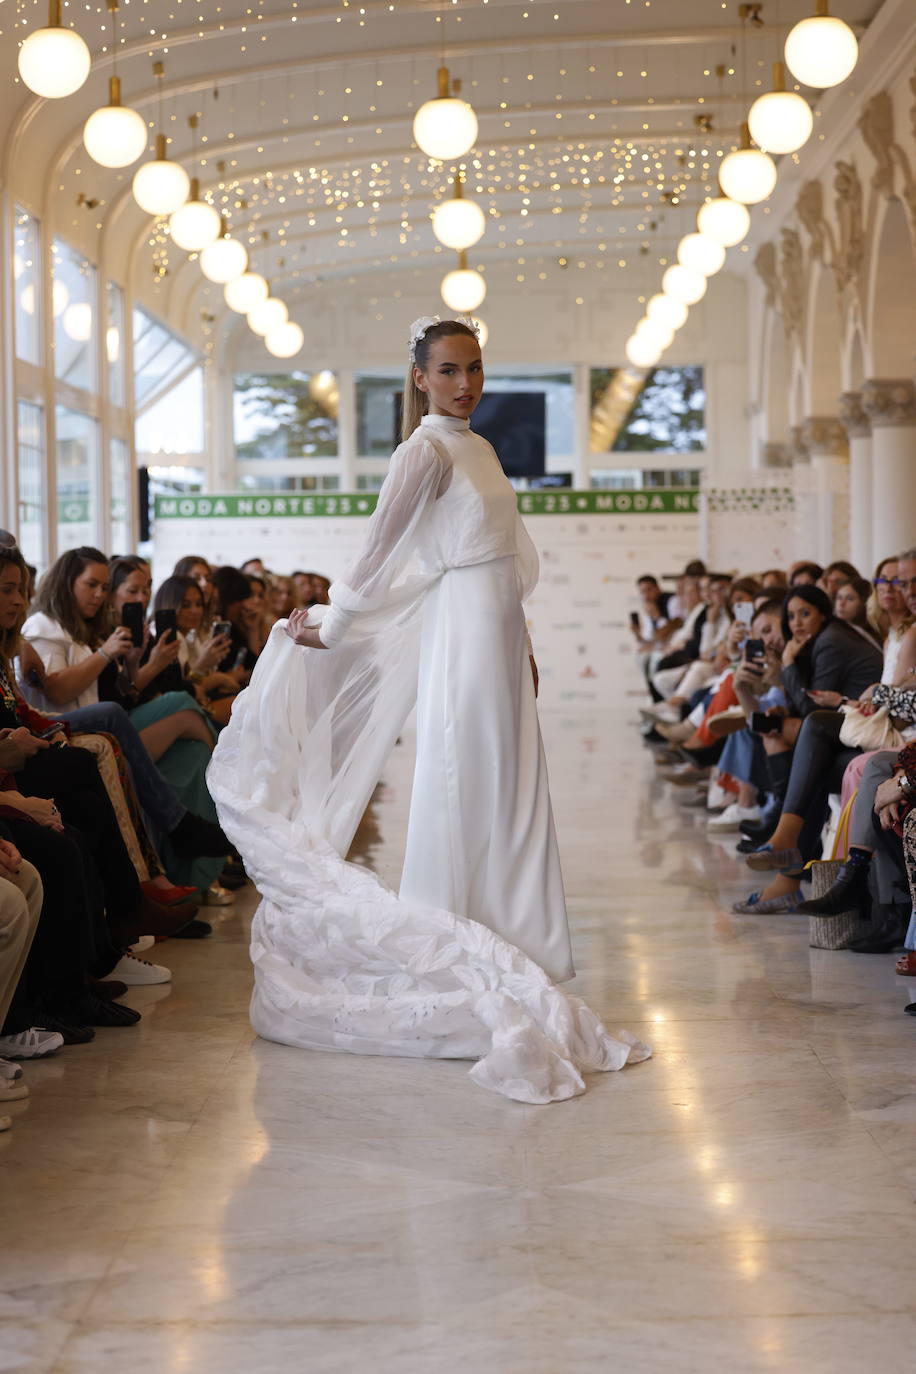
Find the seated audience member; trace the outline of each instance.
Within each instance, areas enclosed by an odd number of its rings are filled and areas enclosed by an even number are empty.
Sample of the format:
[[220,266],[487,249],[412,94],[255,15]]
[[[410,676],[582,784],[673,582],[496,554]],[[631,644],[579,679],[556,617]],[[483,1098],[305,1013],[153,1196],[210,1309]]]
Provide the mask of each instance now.
[[[41,879],[35,867],[24,859],[11,841],[3,836],[0,824],[0,1033],[4,1026],[37,929],[43,898]],[[8,1130],[13,1122],[3,1111],[5,1103],[26,1098],[30,1094],[21,1069],[13,1059],[43,1057],[62,1047],[63,1039],[59,1034],[36,1027],[28,1027],[17,1034],[0,1035],[0,1132]]]
[[327,577],[319,573],[310,574],[312,582],[312,595],[309,605],[330,605],[329,592],[331,581]]
[[266,644],[273,622],[270,616],[268,602],[268,587],[267,578],[253,573],[247,575],[250,586],[250,594],[245,606],[243,617],[248,627],[248,643],[258,657]]
[[699,633],[694,657],[686,666],[676,665],[670,668],[661,667],[653,674],[652,685],[664,699],[662,705],[654,710],[656,718],[663,721],[680,720],[683,708],[696,691],[708,684],[716,676],[718,663],[721,672],[720,654],[725,645],[731,623],[728,601],[731,578],[724,574],[712,574],[708,576],[704,610],[697,622]]
[[214,570],[214,583],[216,594],[216,618],[227,621],[230,626],[230,648],[218,667],[221,672],[230,673],[242,686],[246,682],[257,661],[261,646],[260,628],[254,624],[256,602],[252,596],[251,580],[236,567],[225,566]]
[[252,576],[256,576],[263,581],[265,580],[267,571],[261,557],[255,557],[245,561],[241,566],[241,570],[245,575]]
[[871,584],[859,577],[850,581],[842,582],[837,586],[833,596],[834,615],[860,633],[877,648],[881,649],[881,642],[868,622],[868,605],[872,590]]
[[221,724],[225,724],[232,701],[239,690],[237,682],[227,674],[217,671],[216,665],[224,659],[230,647],[230,636],[202,636],[198,642],[204,614],[202,597],[198,585],[189,577],[173,576],[162,582],[155,595],[154,614],[170,611],[175,613],[177,630],[177,662],[182,686]]
[[213,571],[208,561],[194,554],[178,560],[173,569],[172,576],[190,577],[198,586],[201,592],[204,613],[201,629],[201,635],[208,635],[214,618],[216,601],[213,579]]
[[680,609],[681,623],[671,636],[665,646],[652,652],[646,660],[646,672],[653,698],[657,701],[663,701],[663,696],[655,687],[652,680],[655,673],[676,668],[683,670],[699,656],[702,625],[706,610],[706,606],[700,594],[699,578],[684,575],[679,593],[681,605]]
[[806,561],[793,564],[789,571],[789,587],[805,585],[818,585],[823,577],[823,570],[818,564]]
[[852,581],[862,581],[861,574],[850,562],[840,560],[831,563],[825,570],[820,580],[820,584],[832,601],[840,585]]
[[312,597],[314,588],[313,577],[311,573],[298,569],[293,571],[291,577],[297,609],[307,609],[312,603]]
[[296,597],[291,577],[274,574],[270,580],[268,590],[268,615],[272,625],[280,620],[288,618],[292,610],[296,608]]
[[781,569],[769,569],[762,573],[759,580],[761,588],[764,592],[775,594],[787,590],[788,580],[785,571]]
[[631,631],[634,637],[638,651],[645,654],[657,647],[668,638],[674,627],[667,617],[667,607],[670,597],[662,591],[656,578],[647,574],[637,579],[636,585],[640,600],[639,611],[632,614],[636,619],[631,618]]

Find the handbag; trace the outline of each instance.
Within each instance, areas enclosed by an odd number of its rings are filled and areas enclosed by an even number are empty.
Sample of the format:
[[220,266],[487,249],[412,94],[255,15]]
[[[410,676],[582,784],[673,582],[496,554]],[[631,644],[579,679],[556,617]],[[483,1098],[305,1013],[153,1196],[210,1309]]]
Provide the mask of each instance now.
[[886,707],[879,707],[872,715],[864,716],[857,703],[848,703],[839,707],[844,716],[840,732],[840,742],[848,747],[869,751],[902,749],[905,741],[894,725]]

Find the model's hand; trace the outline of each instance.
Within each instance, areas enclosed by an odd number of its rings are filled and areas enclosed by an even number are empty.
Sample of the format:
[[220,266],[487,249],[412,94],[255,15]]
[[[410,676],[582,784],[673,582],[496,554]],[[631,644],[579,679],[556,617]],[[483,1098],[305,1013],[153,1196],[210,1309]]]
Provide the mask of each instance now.
[[529,655],[529,660],[533,678],[535,696],[537,699],[539,688],[539,675],[536,662],[533,655]]
[[308,625],[307,623],[309,613],[307,609],[293,610],[285,627],[285,633],[299,646],[322,649],[327,647],[322,642],[319,636],[317,625]]

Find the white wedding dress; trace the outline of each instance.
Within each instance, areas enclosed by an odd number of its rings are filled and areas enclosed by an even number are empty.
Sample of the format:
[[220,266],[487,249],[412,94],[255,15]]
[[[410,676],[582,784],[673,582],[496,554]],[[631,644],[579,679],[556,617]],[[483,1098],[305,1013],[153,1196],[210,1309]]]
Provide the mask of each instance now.
[[[263,896],[251,930],[255,979],[251,1022],[263,1038],[312,1049],[474,1059],[474,1081],[522,1102],[546,1103],[584,1092],[583,1070],[613,1070],[648,1057],[650,1051],[625,1031],[612,1038],[591,1010],[553,985],[573,975],[564,896],[521,604],[537,580],[537,555],[519,516],[514,493],[490,445],[458,418],[430,416],[393,457],[363,551],[315,617],[328,651],[299,648],[277,625],[215,751],[207,778],[223,824]],[[368,869],[345,862],[347,850],[392,746],[414,702],[417,706],[417,757],[400,894],[391,893]]]

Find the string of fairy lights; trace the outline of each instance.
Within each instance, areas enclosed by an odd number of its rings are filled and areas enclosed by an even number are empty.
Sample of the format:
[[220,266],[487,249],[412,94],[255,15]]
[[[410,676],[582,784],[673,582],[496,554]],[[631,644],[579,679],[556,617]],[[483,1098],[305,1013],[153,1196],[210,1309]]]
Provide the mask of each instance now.
[[[167,273],[169,244],[194,256],[207,280],[221,287],[227,307],[242,314],[276,357],[292,357],[303,347],[303,333],[269,283],[271,244],[298,259],[289,237],[293,211],[306,215],[309,229],[320,229],[337,259],[387,232],[396,233],[398,250],[389,261],[418,256],[431,226],[435,253],[455,252],[458,262],[441,280],[442,300],[456,313],[476,313],[487,294],[482,262],[472,267],[467,256],[488,234],[502,252],[518,249],[516,280],[521,285],[541,259],[531,260],[524,228],[540,220],[549,247],[549,217],[557,216],[556,265],[583,268],[576,241],[599,254],[597,266],[628,266],[627,247],[684,201],[692,182],[705,194],[694,231],[681,238],[673,264],[664,254],[657,259],[668,270],[626,346],[628,360],[637,370],[655,366],[713,275],[750,229],[749,207],[767,199],[777,182],[776,156],[795,152],[811,134],[814,115],[802,94],[785,90],[785,66],[776,64],[772,89],[753,102],[735,150],[715,146],[712,115],[727,103],[723,93],[623,101],[615,95],[597,102],[589,84],[599,67],[592,56],[584,74],[559,51],[556,104],[510,99],[499,51],[492,51],[484,82],[479,61],[472,70],[470,102],[447,65],[446,24],[462,24],[456,0],[444,0],[435,19],[441,44],[439,68],[411,122],[414,148],[369,155],[367,145],[389,134],[375,102],[385,82],[376,65],[374,88],[365,104],[343,66],[344,108],[325,121],[313,92],[314,161],[253,174],[239,169],[231,131],[217,157],[197,111],[189,116],[190,154],[181,161],[170,157],[168,128],[179,116],[163,109],[164,62],[154,61],[156,123],[124,103],[117,58],[126,41],[116,0],[105,0],[102,53],[109,54],[108,100],[85,120],[82,143],[91,160],[106,168],[129,169],[147,153],[152,128],[154,153],[132,175],[132,198],[151,219],[149,240],[156,274]],[[53,101],[73,94],[87,82],[93,63],[88,44],[62,20],[62,0],[49,0],[48,25],[28,32],[19,49],[19,77],[36,94]],[[801,84],[820,90],[846,79],[858,59],[853,30],[828,12],[828,0],[814,0],[814,14],[793,27],[786,42],[785,64]],[[224,4],[196,13],[202,38],[231,26],[243,53],[308,13],[293,0],[284,14],[265,12],[264,0],[254,0],[243,15],[228,15]],[[651,135],[647,120],[638,131],[616,133],[619,119],[659,108],[693,114],[694,133]],[[364,28],[397,10],[392,0],[343,0],[334,21]],[[133,4],[130,16],[163,54],[184,0],[174,0],[155,25]],[[270,90],[271,111],[282,110],[265,141],[285,142],[293,91]],[[499,97],[484,112],[491,142],[481,143],[477,105],[481,84]],[[563,120],[603,126],[580,137],[560,139]],[[633,189],[645,204],[636,223],[614,222],[614,211],[633,210]],[[702,77],[735,76],[735,67],[708,65]],[[16,0],[16,27],[27,27],[28,0]],[[635,75],[647,80],[649,62],[638,52]],[[762,3],[737,8],[758,24]],[[577,83],[575,104],[561,90],[566,79]],[[606,74],[624,77],[619,55]],[[341,138],[363,156],[338,152]],[[219,180],[202,193],[201,181],[213,179],[214,163]],[[521,23],[530,20],[530,8],[520,7]],[[286,266],[288,258],[274,255],[274,267]]]

